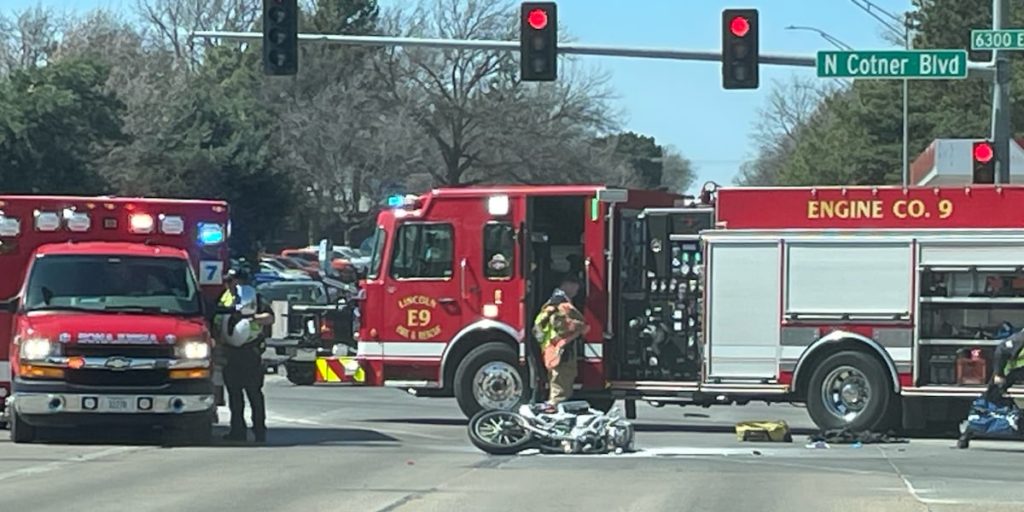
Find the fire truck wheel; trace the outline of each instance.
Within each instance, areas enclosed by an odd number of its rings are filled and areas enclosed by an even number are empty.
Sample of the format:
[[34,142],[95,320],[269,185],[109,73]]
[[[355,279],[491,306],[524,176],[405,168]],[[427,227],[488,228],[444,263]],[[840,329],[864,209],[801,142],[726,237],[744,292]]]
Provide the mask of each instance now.
[[529,396],[522,368],[519,367],[517,354],[510,345],[499,342],[488,342],[470,351],[460,363],[454,375],[454,394],[463,413],[470,418],[482,410],[498,409],[503,410],[512,410],[525,401]]
[[30,443],[34,442],[37,436],[36,428],[26,423],[20,419],[13,409],[10,414],[10,438],[13,443]]
[[893,396],[891,380],[880,362],[866,353],[855,351],[843,351],[826,358],[812,374],[807,391],[807,408],[812,420],[822,429],[848,429],[854,431],[872,430],[884,426]]

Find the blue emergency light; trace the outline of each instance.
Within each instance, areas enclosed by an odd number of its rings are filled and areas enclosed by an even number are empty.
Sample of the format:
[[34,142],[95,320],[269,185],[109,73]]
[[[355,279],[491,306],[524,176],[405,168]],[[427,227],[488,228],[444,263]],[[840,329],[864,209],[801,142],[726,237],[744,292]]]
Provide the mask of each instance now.
[[393,195],[388,197],[387,202],[388,207],[397,208],[403,206],[404,200],[403,195]]
[[198,240],[201,245],[216,245],[222,243],[225,238],[224,229],[220,224],[210,223],[199,223],[198,228]]

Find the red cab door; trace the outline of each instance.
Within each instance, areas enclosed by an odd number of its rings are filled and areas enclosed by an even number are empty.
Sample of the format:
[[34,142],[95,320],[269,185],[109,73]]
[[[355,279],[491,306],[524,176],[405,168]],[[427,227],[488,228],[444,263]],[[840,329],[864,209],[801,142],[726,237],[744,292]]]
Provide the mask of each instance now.
[[463,325],[463,317],[466,312],[465,299],[470,293],[468,289],[467,262],[464,257],[466,241],[455,233],[462,233],[461,221],[456,217],[448,217],[443,221],[423,221],[411,219],[396,222],[382,286],[383,290],[379,313],[382,327],[378,335],[384,361],[383,369],[385,384],[404,387],[437,387],[440,383],[440,364],[447,342]]

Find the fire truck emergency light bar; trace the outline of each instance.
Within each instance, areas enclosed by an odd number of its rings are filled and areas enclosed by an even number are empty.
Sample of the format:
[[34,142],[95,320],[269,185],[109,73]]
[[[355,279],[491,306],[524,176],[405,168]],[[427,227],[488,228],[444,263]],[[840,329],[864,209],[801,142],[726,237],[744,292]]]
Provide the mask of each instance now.
[[[510,210],[510,201],[508,196],[503,194],[488,197],[487,202],[488,213],[493,216],[503,216],[508,214]],[[419,197],[415,195],[406,195],[404,196],[396,194],[388,197],[387,202],[388,207],[393,208],[415,208]]]
[[[89,213],[66,209],[61,213],[50,211],[35,211],[33,215],[34,219],[34,230],[41,232],[56,232],[63,227],[72,232],[79,233],[88,232],[93,225]],[[129,215],[128,230],[135,234],[153,234],[159,224],[159,232],[166,235],[184,235],[186,224],[182,216],[160,214],[156,218],[146,213],[134,213]],[[228,235],[224,226],[217,223],[197,223],[197,242],[202,245],[217,245],[223,243]],[[0,237],[18,237],[21,233],[21,220],[15,217],[9,217],[0,212]],[[116,221],[103,223],[105,228],[114,229],[117,225]]]

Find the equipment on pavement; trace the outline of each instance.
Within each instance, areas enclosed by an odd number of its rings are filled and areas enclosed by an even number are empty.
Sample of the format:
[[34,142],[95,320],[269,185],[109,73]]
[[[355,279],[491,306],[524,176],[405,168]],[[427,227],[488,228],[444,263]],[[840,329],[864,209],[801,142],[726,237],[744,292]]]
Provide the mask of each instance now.
[[956,445],[961,449],[968,448],[971,440],[976,437],[1010,439],[1019,439],[1024,438],[1020,430],[1021,410],[1011,401],[994,402],[985,397],[980,397],[973,402],[969,415],[960,425],[961,434]]
[[544,453],[577,454],[600,454],[612,452],[620,453],[632,451],[634,447],[634,429],[631,423],[625,420],[616,407],[607,413],[592,409],[586,401],[571,401],[558,404],[554,412],[545,412],[542,405],[521,405],[517,412],[501,410],[488,410],[477,413],[469,422],[469,437],[476,447],[492,455],[511,455],[530,449],[538,449]]
[[736,424],[735,429],[737,440],[742,441],[765,442],[792,442],[792,436],[788,424],[784,421],[744,421]]

